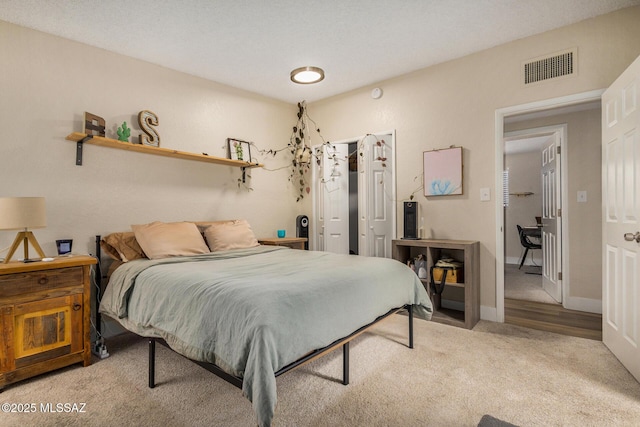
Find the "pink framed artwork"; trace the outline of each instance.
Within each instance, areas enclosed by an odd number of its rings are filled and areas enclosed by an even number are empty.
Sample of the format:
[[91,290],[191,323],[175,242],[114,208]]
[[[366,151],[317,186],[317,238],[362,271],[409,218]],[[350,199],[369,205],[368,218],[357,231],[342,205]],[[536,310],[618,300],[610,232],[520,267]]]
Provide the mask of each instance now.
[[462,180],[463,176],[462,171],[462,147],[452,147],[452,148],[432,150],[423,152],[424,160],[423,170],[424,184],[424,196],[430,196],[459,195],[463,194],[463,189]]

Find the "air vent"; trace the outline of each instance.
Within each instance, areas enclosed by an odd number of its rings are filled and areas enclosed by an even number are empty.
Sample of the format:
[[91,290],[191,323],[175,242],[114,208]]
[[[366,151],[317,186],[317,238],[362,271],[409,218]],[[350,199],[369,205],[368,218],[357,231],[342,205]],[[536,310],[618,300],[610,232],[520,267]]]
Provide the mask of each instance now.
[[553,55],[534,59],[523,64],[524,83],[529,84],[565,76],[576,74],[577,52],[575,48],[570,50],[561,52]]

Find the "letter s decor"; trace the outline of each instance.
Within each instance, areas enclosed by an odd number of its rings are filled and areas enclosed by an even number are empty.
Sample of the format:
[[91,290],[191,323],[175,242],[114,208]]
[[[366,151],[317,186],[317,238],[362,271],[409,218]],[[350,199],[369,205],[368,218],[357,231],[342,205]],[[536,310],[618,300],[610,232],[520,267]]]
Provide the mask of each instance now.
[[140,128],[147,135],[140,135],[139,140],[140,144],[158,147],[160,146],[160,138],[156,130],[151,126],[158,126],[159,122],[156,114],[148,110],[144,110],[139,112],[138,116],[138,120]]

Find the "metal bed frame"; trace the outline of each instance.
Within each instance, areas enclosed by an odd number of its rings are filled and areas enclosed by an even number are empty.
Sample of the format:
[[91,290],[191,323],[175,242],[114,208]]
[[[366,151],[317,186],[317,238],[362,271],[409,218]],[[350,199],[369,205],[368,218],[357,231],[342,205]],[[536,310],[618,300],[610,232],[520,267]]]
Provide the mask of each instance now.
[[[275,373],[276,377],[295,369],[342,346],[343,352],[343,372],[342,385],[349,385],[349,342],[379,322],[400,311],[404,310],[408,312],[409,343],[408,347],[414,349],[413,326],[413,306],[409,304],[401,307],[395,308],[377,318],[372,322],[358,329],[349,335],[337,340],[325,347],[313,351],[284,367]],[[243,378],[229,374],[213,363],[198,361],[182,355],[181,356],[197,364],[238,388],[242,388]],[[173,351],[162,338],[149,338],[148,347],[148,358],[149,362],[148,383],[149,388],[154,388],[156,384],[155,377],[155,364],[156,342],[160,343]],[[99,261],[96,268],[96,281],[97,285],[96,298],[96,329],[99,335],[101,334],[101,316],[99,312],[99,304],[102,291],[102,277]],[[100,236],[96,234],[96,255],[98,262],[101,258]]]

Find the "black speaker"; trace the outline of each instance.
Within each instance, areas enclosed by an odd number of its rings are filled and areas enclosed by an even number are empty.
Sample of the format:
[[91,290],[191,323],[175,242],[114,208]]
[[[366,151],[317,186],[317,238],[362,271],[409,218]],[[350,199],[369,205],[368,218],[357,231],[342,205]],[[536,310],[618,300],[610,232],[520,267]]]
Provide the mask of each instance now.
[[418,203],[411,201],[405,201],[404,204],[404,239],[418,239]]
[[309,218],[305,215],[299,215],[296,219],[296,236],[299,237],[308,238],[304,245],[305,250],[309,250],[308,249],[309,240],[308,242],[309,234]]

